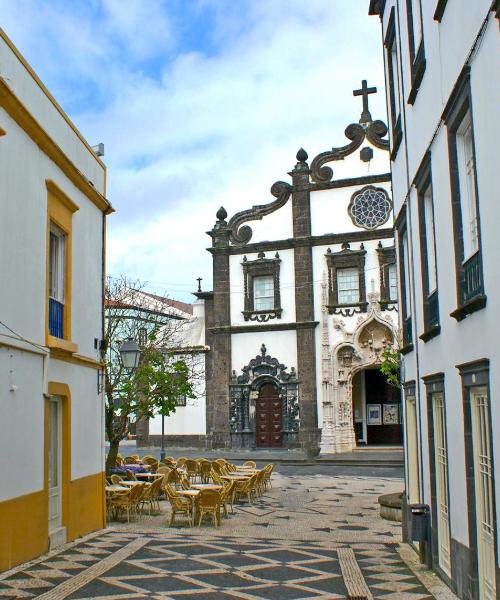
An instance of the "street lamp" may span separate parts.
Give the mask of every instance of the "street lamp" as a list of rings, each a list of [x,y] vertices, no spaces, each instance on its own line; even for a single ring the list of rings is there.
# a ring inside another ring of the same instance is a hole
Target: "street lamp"
[[[119,352],[121,359],[122,364],[124,368],[131,371],[137,369],[139,364],[140,356],[141,351],[139,346],[132,338],[128,338],[119,348]]]

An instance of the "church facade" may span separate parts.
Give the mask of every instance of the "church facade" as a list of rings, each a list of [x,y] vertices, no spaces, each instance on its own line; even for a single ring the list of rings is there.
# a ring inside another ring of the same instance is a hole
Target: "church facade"
[[[362,118],[345,129],[347,143],[317,155],[309,164],[307,152],[299,150],[290,181],[277,181],[271,188],[272,201],[235,214],[230,218],[222,206],[217,212],[217,220],[212,230],[213,292],[197,291],[198,299],[204,301],[206,332],[206,425],[208,447],[259,448],[303,448],[313,453],[350,451],[358,444],[402,444],[400,393],[389,386],[378,370],[384,351],[398,346],[397,291],[387,128],[381,120],[372,120],[368,107],[368,95],[377,91],[364,85],[353,94],[363,96]]]

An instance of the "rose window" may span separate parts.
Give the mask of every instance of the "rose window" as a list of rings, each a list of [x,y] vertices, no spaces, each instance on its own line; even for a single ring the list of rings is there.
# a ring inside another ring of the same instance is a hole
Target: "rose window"
[[[354,224],[354,225],[370,230],[374,229],[382,225],[388,221],[392,208],[392,203],[387,193],[384,189],[371,186],[366,186],[361,190],[353,194],[348,209],[349,214]]]

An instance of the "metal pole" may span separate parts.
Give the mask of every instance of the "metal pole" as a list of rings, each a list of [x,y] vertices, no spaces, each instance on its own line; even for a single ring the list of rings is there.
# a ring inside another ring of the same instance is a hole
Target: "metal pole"
[[[164,416],[162,413],[162,418],[161,437],[161,445],[160,460],[163,460],[165,457],[164,437]]]

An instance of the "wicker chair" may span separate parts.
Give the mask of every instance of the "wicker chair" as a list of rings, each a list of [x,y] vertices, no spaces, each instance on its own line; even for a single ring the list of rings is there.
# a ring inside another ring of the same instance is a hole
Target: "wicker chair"
[[[253,475],[248,479],[244,481],[236,481],[235,500],[239,497],[246,496],[248,503],[252,505],[252,497],[255,493],[255,486],[256,482],[257,474]]]
[[[243,463],[243,466],[247,467],[256,468],[256,464],[255,461],[249,460],[248,460]]]
[[[221,458],[220,459],[216,459],[215,462],[222,466],[224,466],[226,464],[226,460]]]
[[[126,479],[130,481],[137,481],[137,478],[134,472],[128,469],[126,469],[125,474]]]
[[[268,486],[270,490],[272,487],[271,478],[274,467],[274,465],[272,464],[268,464],[264,469],[264,485],[267,490]]]
[[[173,470],[169,467],[164,465],[163,466],[159,466],[156,472],[158,473],[156,474],[161,474],[165,476],[166,476]]]
[[[150,486],[145,488],[144,493],[141,499],[142,506],[149,503],[149,515],[151,515],[153,509],[156,508],[159,514],[161,511],[159,501],[160,496],[162,492],[163,481],[163,477],[155,479]]]
[[[226,517],[228,516],[227,505],[229,505],[231,510],[230,509],[231,514],[234,514],[233,502],[234,500],[234,495],[236,487],[236,482],[234,480],[225,485],[224,489],[220,493],[220,500],[224,515]]]
[[[138,508],[143,496],[146,486],[144,483],[131,487],[130,491],[119,494],[113,495],[110,500],[110,511],[115,513],[115,517],[121,512],[127,513],[127,522],[130,522],[130,517],[134,515],[138,515]]]
[[[122,476],[117,474],[112,474],[110,480],[111,478],[111,483],[115,485],[119,485],[122,482],[123,478]]]
[[[177,459],[176,463],[178,467],[183,466],[184,464],[188,459],[184,457],[181,457]]]
[[[220,526],[220,518],[221,496],[219,492],[215,490],[205,489],[200,491],[200,494],[196,497],[196,501],[198,520],[198,526],[200,526],[202,520],[205,515],[211,515],[215,526]]]
[[[170,528],[173,524],[176,514],[183,514],[187,516],[189,524],[192,528],[193,524],[192,504],[189,499],[178,495],[171,486],[167,484],[164,487],[166,495],[171,507],[171,514],[169,524]]]
[[[159,465],[159,462],[155,457],[149,456],[145,457],[144,457],[142,462],[147,465],[150,466],[153,471],[156,471]]]
[[[187,459],[184,463],[184,468],[186,469],[187,473],[187,477],[191,480],[196,481],[197,478],[199,478],[199,473],[198,464],[195,460],[191,459]]]
[[[181,476],[180,479],[180,484],[183,490],[187,490],[191,488],[191,485],[189,479],[186,477]]]
[[[123,459],[124,464],[138,464],[139,460],[134,456],[128,456]]]
[[[202,484],[203,483],[209,483],[210,481],[210,475],[212,468],[212,467],[211,463],[207,460],[206,461],[200,462],[199,465],[200,475]]]
[[[172,470],[167,474],[165,478],[165,484],[168,484],[174,486],[180,484],[182,477],[178,470]]]
[[[214,471],[219,474],[223,474],[222,471],[222,466],[216,461],[215,461],[211,463],[212,472],[213,471]]]
[[[213,470],[212,470],[210,474],[210,476],[214,484],[220,485],[224,485],[225,483],[223,479],[221,478],[220,474]]]

